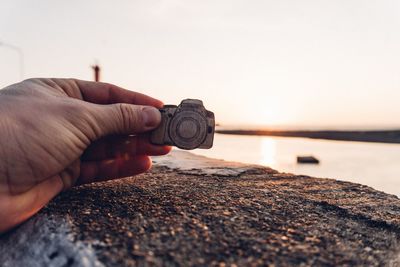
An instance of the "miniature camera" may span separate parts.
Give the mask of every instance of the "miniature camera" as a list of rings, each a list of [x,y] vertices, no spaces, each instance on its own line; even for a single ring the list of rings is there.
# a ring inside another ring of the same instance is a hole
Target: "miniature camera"
[[[208,149],[212,147],[215,127],[214,113],[206,110],[201,100],[191,99],[186,99],[181,102],[179,106],[173,105],[166,105],[160,109],[161,115],[161,122],[158,128],[153,131],[150,136],[150,142],[157,145],[169,145],[176,146],[179,148],[188,150],[198,148]]]

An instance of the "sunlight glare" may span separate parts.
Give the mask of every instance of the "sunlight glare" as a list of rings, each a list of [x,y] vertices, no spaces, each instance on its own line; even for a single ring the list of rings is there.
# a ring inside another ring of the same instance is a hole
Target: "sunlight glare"
[[[273,138],[269,137],[262,137],[260,146],[261,150],[261,155],[260,164],[271,167],[272,166],[276,163],[276,142]]]

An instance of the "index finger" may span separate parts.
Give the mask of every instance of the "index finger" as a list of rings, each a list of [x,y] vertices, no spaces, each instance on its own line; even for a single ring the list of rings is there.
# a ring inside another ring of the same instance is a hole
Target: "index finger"
[[[140,105],[144,105],[153,106],[159,108],[163,107],[163,102],[159,100],[143,94],[127,90],[112,84],[99,82],[95,82],[79,80],[74,80],[79,88],[82,95],[83,100],[93,103],[98,104],[107,104],[124,103]]]

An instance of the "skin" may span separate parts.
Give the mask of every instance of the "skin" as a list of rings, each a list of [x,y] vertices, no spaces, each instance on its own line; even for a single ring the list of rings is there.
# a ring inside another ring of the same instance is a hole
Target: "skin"
[[[161,118],[158,109],[164,105],[161,101],[142,94],[126,90],[110,84],[69,79],[29,79],[0,90],[0,233],[11,229],[36,213],[53,198],[62,191],[77,185],[135,175],[147,171],[151,166],[150,155],[166,155],[172,148],[165,146],[156,146],[149,143],[147,132],[157,127]]]

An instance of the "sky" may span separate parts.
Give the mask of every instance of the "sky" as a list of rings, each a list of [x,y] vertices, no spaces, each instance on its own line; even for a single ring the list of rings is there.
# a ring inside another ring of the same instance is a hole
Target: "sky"
[[[222,125],[250,125],[260,127],[329,128],[400,128],[400,1],[394,0],[281,0],[277,1],[265,0],[170,0],[117,0],[70,1],[50,0],[0,0],[0,41],[20,47],[24,55],[24,78],[39,77],[70,77],[89,80],[94,78],[90,65],[97,63],[102,67],[102,80],[158,98],[169,104],[177,104],[184,98],[201,98],[207,109],[214,111],[218,123]],[[21,80],[19,54],[7,47],[0,45],[0,88]]]

